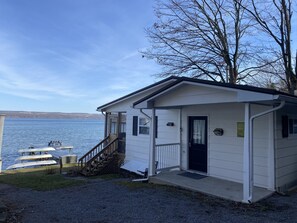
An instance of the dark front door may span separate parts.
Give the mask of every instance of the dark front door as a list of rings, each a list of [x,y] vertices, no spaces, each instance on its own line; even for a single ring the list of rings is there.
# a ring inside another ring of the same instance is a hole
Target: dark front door
[[[189,169],[196,170],[202,172],[207,172],[207,117],[203,116],[202,117],[198,116],[192,116],[194,117],[189,117]]]

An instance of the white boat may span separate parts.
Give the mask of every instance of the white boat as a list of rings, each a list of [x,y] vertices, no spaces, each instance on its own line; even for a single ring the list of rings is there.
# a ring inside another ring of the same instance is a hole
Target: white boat
[[[17,161],[33,160],[48,159],[53,158],[53,155],[51,154],[43,154],[39,155],[27,155],[18,157],[16,160]]]
[[[53,165],[57,164],[57,161],[61,160],[65,162],[66,163],[71,157],[71,162],[76,162],[77,157],[78,156],[70,154],[72,153],[73,146],[62,146],[62,143],[59,141],[51,141],[48,145],[47,147],[41,147],[37,148],[32,146],[27,149],[21,149],[17,151],[22,155],[16,159],[17,163],[7,167],[7,170],[12,169],[26,168],[31,167],[35,167]],[[64,150],[68,150],[68,155],[63,154]],[[75,156],[74,158],[71,156]]]
[[[54,165],[58,163],[54,160],[42,160],[40,161],[27,162],[19,163],[15,164],[8,167],[7,166],[7,170],[13,169],[17,169],[21,168],[32,167],[43,166]]]
[[[59,146],[61,147],[56,147],[56,150],[72,150],[73,148],[73,146]]]
[[[32,146],[27,149],[21,149],[17,151],[22,155],[16,159],[16,163],[6,168],[7,170],[14,169],[24,168],[35,167],[53,165],[57,164],[57,162],[52,154],[49,154],[49,152],[52,152],[56,150],[55,148],[51,147],[43,147],[37,148]]]
[[[27,149],[22,149],[18,150],[18,152],[23,154],[24,153],[44,153],[52,151],[55,151],[56,149],[52,147],[42,147],[40,148],[30,147]]]
[[[62,146],[54,148],[57,150],[68,150],[68,153],[71,154],[73,149],[73,146]]]

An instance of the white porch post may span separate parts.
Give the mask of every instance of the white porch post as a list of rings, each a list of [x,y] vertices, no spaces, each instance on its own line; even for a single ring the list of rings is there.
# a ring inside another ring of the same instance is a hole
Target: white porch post
[[[272,114],[269,114],[269,136],[268,162],[268,185],[270,190],[275,190],[275,156],[274,151],[275,151],[274,132],[274,117],[275,113],[270,113]]]
[[[180,107],[179,112],[179,146],[178,161],[179,161],[178,165],[180,170],[181,170],[182,158],[182,110]]]
[[[4,123],[5,115],[1,115],[0,113],[0,174],[2,171],[2,141],[3,135]]]
[[[155,175],[155,156],[155,150],[156,140],[155,142],[156,136],[156,123],[155,118],[155,108],[152,108],[152,114],[150,124],[150,142],[149,159],[149,166],[148,175],[151,176]]]
[[[250,104],[246,102],[245,107],[245,112],[244,133],[244,141],[243,162],[243,202],[247,203],[251,203],[252,201],[252,189],[253,185],[252,178],[253,171],[252,170],[252,165],[251,140],[251,135],[250,116]]]

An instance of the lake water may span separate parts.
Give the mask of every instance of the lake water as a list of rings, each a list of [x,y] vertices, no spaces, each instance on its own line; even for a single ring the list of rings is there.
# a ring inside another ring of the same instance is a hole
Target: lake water
[[[19,156],[18,150],[22,148],[28,148],[29,146],[42,147],[47,146],[48,142],[53,141],[61,141],[65,146],[70,145],[74,146],[73,153],[78,155],[78,159],[97,144],[104,136],[104,121],[100,120],[86,120],[64,119],[19,119],[5,118],[4,126],[2,152],[3,170],[15,163],[15,159]]]

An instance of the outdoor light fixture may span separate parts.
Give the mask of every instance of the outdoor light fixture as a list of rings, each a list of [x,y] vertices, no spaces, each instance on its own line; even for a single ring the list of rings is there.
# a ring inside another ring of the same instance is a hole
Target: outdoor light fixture
[[[173,122],[169,122],[165,125],[170,126],[174,126],[174,123]]]
[[[222,136],[224,132],[225,131],[221,128],[215,128],[217,129],[213,129],[215,130],[213,131],[216,136]]]

